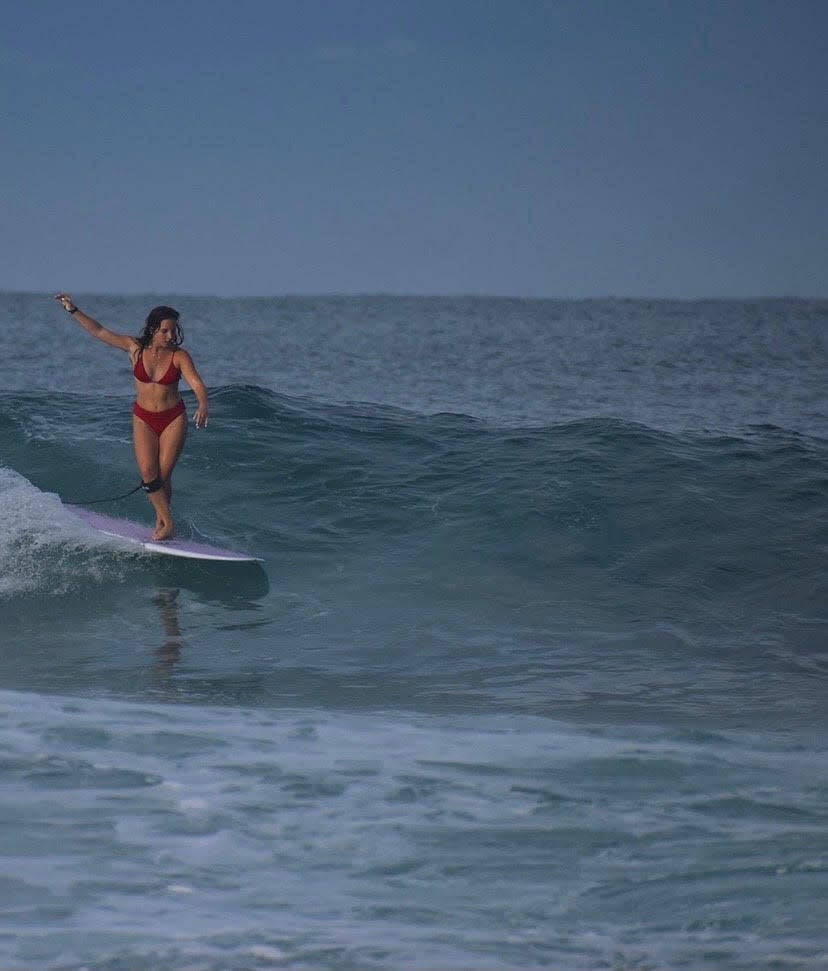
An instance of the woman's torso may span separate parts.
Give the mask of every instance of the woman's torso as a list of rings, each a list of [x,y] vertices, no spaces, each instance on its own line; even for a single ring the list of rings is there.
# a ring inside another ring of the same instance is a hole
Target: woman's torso
[[[178,388],[181,372],[175,361],[176,351],[162,350],[156,353],[151,349],[139,348],[131,354],[136,392],[136,400],[139,406],[149,411],[162,411],[173,407],[180,399]]]

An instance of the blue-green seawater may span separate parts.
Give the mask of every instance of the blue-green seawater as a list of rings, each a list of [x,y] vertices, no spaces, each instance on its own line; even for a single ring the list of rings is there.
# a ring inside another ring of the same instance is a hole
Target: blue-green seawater
[[[262,566],[208,566],[127,552],[84,527],[60,501],[118,496],[138,482],[131,451],[131,379],[126,356],[90,339],[45,295],[1,294],[0,319],[0,969],[209,971],[290,968],[828,969],[828,643],[828,422],[826,301],[543,301],[374,297],[250,299],[75,296],[82,307],[117,331],[136,333],[148,308],[163,301],[181,309],[187,345],[212,392],[210,427],[191,434],[174,479],[178,531],[260,555]],[[139,495],[91,508],[148,522],[147,501]]]

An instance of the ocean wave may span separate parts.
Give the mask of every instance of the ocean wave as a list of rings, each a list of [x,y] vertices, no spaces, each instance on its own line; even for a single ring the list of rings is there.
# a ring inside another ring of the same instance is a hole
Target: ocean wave
[[[801,725],[824,708],[825,648],[828,455],[824,443],[765,426],[740,437],[669,433],[619,420],[596,418],[538,428],[505,428],[461,415],[424,415],[365,404],[336,405],[245,387],[227,387],[216,392],[210,429],[193,436],[176,471],[176,517],[180,530],[262,555],[269,584],[253,589],[222,573],[205,578],[196,566],[121,553],[78,526],[58,496],[117,495],[134,481],[127,403],[94,397],[25,399],[33,418],[61,411],[65,437],[41,437],[9,418],[20,403],[0,395],[0,441],[5,468],[0,478],[0,625],[14,640],[26,640],[33,616],[75,656],[77,629],[121,631],[128,616],[133,638],[166,621],[156,605],[182,592],[192,633],[218,623],[220,631],[244,630],[245,653],[260,657],[254,673],[228,685],[217,653],[199,681],[198,697],[266,702],[301,697],[307,704],[431,708],[464,707],[623,718],[705,721],[714,709],[719,724],[745,724],[747,704],[756,718]],[[145,499],[139,495],[102,510],[133,519],[150,518]],[[279,673],[264,675],[279,657]]]
[[[408,557],[415,569],[442,572],[465,561],[467,573],[499,572],[532,588],[574,577],[626,585],[671,597],[693,593],[714,600],[735,595],[784,598],[790,609],[812,609],[823,592],[819,579],[828,542],[828,449],[824,442],[770,426],[758,426],[742,437],[670,433],[629,422],[600,417],[540,427],[505,428],[459,414],[423,415],[370,404],[333,405],[247,386],[217,389],[210,429],[192,435],[176,475],[177,494],[187,521],[200,529],[244,541],[268,556],[382,555],[392,560]],[[0,442],[5,465],[42,492],[80,499],[120,494],[135,481],[127,402],[95,395],[0,395]],[[140,495],[115,508],[118,515],[146,515]],[[22,524],[19,494],[5,496],[6,515]]]

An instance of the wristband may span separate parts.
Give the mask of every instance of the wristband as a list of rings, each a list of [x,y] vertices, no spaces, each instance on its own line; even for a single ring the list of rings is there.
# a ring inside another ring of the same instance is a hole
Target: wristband
[[[65,308],[67,313],[71,315],[75,314],[78,310],[79,308],[75,305],[73,305],[69,308]]]

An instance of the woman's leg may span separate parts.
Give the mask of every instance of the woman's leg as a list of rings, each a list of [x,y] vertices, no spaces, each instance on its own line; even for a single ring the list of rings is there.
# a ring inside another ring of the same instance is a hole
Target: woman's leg
[[[133,415],[133,437],[136,460],[142,481],[150,482],[160,477],[160,455],[159,438],[153,429],[137,416]],[[168,498],[164,489],[161,488],[148,494],[148,498],[155,510],[156,520],[153,538],[161,538],[161,534],[171,535],[173,522]]]
[[[166,496],[168,504],[171,503],[172,493],[172,485],[171,481],[172,473],[183,449],[186,440],[187,426],[187,416],[184,412],[173,420],[161,434],[159,441],[159,474],[164,482],[163,490]]]

